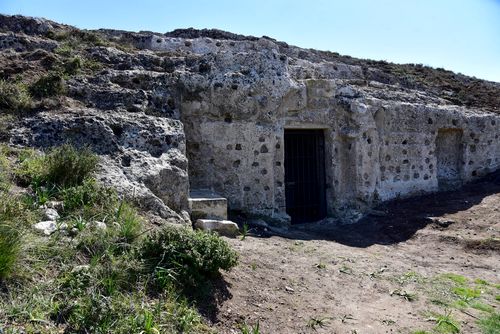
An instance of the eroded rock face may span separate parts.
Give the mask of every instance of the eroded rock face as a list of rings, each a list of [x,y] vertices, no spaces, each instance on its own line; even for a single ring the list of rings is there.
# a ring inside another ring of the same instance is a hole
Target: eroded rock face
[[[146,209],[150,210],[164,218],[173,218],[182,220],[177,213],[188,209],[187,198],[189,189],[185,151],[185,141],[182,124],[176,120],[139,114],[105,112],[89,109],[82,109],[70,111],[43,112],[31,117],[26,118],[11,133],[11,143],[15,145],[48,148],[69,142],[76,146],[87,146],[101,155],[102,160],[97,178],[105,184],[116,188],[118,192],[136,201]]]
[[[353,222],[377,202],[429,192],[450,189],[500,168],[500,84],[415,65],[403,65],[361,60],[332,53],[303,49],[270,39],[244,36],[213,30],[197,30],[187,29],[165,34],[128,32],[108,30],[87,33],[97,34],[110,45],[87,45],[81,49],[81,56],[99,64],[99,72],[75,74],[66,80],[68,104],[58,109],[41,112],[25,119],[12,130],[10,142],[16,145],[47,147],[67,142],[89,145],[104,158],[99,179],[125,194],[138,198],[139,203],[163,217],[185,221],[189,189],[207,189],[227,198],[229,209],[283,221],[289,220],[285,163],[286,133],[290,129],[320,130],[323,138],[324,167],[325,213]],[[51,22],[20,17],[1,16],[0,61],[5,64],[21,63],[28,65],[3,72],[6,77],[26,69],[34,71],[38,63],[30,60],[39,48],[56,63],[62,59],[53,52],[65,42],[51,37],[59,31],[83,32]],[[116,48],[125,43],[127,48]]]

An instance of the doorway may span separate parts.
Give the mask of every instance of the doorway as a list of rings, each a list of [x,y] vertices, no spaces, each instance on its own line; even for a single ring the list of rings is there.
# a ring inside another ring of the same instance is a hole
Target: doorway
[[[285,149],[285,182],[286,212],[291,218],[292,224],[311,222],[317,221],[326,217],[326,206],[325,185],[324,130],[301,130],[290,129],[285,131],[284,139]]]
[[[439,129],[436,141],[437,171],[437,177],[439,190],[445,191],[457,188],[461,185],[461,171],[460,169],[462,157],[462,146],[461,144],[463,131],[459,129]]]

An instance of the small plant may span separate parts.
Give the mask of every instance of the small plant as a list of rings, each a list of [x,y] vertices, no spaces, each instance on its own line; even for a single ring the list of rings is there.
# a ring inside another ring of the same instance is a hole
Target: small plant
[[[245,240],[246,236],[247,236],[249,231],[249,227],[248,224],[244,223],[243,226],[241,233],[241,237],[240,239],[241,241]]]
[[[314,317],[310,318],[306,326],[316,331],[317,329],[315,328],[319,327],[321,328],[325,327],[328,318],[317,318]]]
[[[342,265],[339,269],[339,272],[346,274],[350,274],[349,275],[353,273],[353,272],[352,268],[351,268],[346,265]]]
[[[481,296],[481,291],[478,289],[471,288],[465,287],[457,287],[453,289],[453,293],[455,293],[463,302],[468,303],[473,300]]]
[[[452,317],[451,311],[446,311],[445,314],[435,314],[435,316],[428,319],[436,322],[435,331],[436,331],[440,333],[449,333],[453,334],[461,332],[460,331],[460,326],[458,322]]]
[[[21,241],[21,237],[19,232],[11,224],[0,222],[0,280],[8,276],[11,272],[17,260],[20,248]]]
[[[321,270],[326,269],[326,264],[321,262],[314,264],[314,267]]]
[[[414,293],[408,292],[404,290],[396,289],[390,293],[391,296],[395,295],[403,297],[406,300],[411,302],[416,300],[417,299],[417,295]]]
[[[43,98],[56,96],[64,94],[66,90],[66,86],[63,78],[61,74],[53,72],[55,73],[50,73],[41,77],[29,87],[29,91],[32,96],[38,98]]]
[[[139,235],[142,224],[141,219],[136,210],[131,205],[126,202],[122,200],[117,210],[116,216],[115,218],[119,225],[119,235],[128,243],[132,242],[135,238]]]
[[[87,224],[87,223],[83,217],[79,216],[72,220],[72,227],[76,228],[80,232],[84,230],[84,229]]]
[[[470,305],[470,306],[475,309],[479,310],[483,312],[490,313],[494,313],[495,309],[495,308],[487,304],[486,304],[479,302],[475,302]]]
[[[251,326],[245,323],[241,324],[240,327],[241,334],[260,334],[260,325],[258,321],[255,325]]]
[[[461,275],[456,274],[452,273],[447,273],[440,276],[446,279],[448,279],[460,285],[467,284],[468,280],[467,278]]]

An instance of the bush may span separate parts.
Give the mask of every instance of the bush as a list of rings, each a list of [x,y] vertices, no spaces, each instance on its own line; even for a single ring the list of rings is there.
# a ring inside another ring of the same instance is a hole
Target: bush
[[[0,80],[0,110],[12,113],[21,113],[30,110],[33,106],[32,99],[26,86],[19,82],[11,82],[4,80]]]
[[[61,74],[57,73],[50,73],[46,75],[39,78],[36,82],[32,84],[29,88],[31,95],[37,98],[43,98],[61,95],[65,93],[66,89],[65,83],[63,78]]]
[[[8,276],[12,270],[14,265],[17,260],[20,247],[20,234],[17,229],[5,222],[0,221],[0,280]]]
[[[37,156],[33,154],[25,159],[16,173],[17,177],[24,183],[30,183],[36,186],[43,186],[64,188],[81,185],[85,179],[89,177],[95,170],[98,162],[98,157],[87,148],[81,149],[77,149],[70,145],[66,144],[53,149],[45,156]]]
[[[80,185],[63,189],[60,193],[60,196],[64,203],[64,210],[70,212],[79,209],[93,207],[94,211],[110,211],[117,201],[115,191],[100,185],[93,179],[89,178],[82,181]]]
[[[147,271],[154,274],[158,285],[162,287],[171,282],[182,288],[195,287],[219,275],[219,269],[228,270],[237,265],[237,255],[224,240],[215,234],[198,231],[193,231],[186,228],[179,228],[168,226],[146,238],[139,252]]]
[[[46,180],[50,183],[62,187],[74,186],[82,184],[83,180],[92,174],[97,167],[98,157],[87,148],[81,149],[77,149],[70,145],[66,144],[52,150],[46,157],[47,169]]]
[[[82,68],[82,64],[83,64],[82,58],[78,57],[73,57],[64,63],[64,73],[68,75],[75,75],[79,73]]]

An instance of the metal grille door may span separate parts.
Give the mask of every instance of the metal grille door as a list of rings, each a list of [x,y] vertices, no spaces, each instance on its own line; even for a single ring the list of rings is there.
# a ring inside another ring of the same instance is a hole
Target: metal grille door
[[[324,156],[324,134],[322,130],[285,130],[285,179],[286,211],[291,217],[292,223],[299,223],[318,221],[326,216],[325,183]]]

